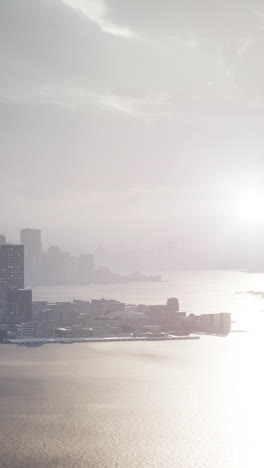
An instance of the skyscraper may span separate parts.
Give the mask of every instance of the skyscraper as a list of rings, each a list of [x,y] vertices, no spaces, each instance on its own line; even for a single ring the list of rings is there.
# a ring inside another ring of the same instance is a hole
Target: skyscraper
[[[24,229],[20,231],[20,241],[22,245],[24,245],[25,258],[29,256],[38,256],[42,254],[41,230],[37,229]]]
[[[41,265],[42,249],[41,234],[41,230],[37,229],[24,229],[20,231],[20,237],[21,243],[24,247],[25,263],[25,281],[27,285],[32,284],[38,283],[39,278],[41,273]]]
[[[6,245],[0,245],[0,287],[13,287],[19,289],[24,289],[24,249],[23,245],[4,244]]]

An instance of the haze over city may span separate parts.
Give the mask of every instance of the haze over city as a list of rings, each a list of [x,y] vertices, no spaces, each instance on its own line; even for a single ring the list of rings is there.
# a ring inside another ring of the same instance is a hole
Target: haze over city
[[[224,1],[218,5],[205,1],[176,2],[109,0],[102,1],[76,0],[11,0],[0,2],[1,54],[0,94],[1,187],[1,228],[12,242],[16,242],[18,227],[41,227],[47,245],[59,244],[69,250],[91,250],[102,244],[109,248],[158,248],[173,240],[190,251],[190,257],[200,250],[217,266],[224,250],[230,253],[235,244],[238,257],[245,247],[251,248],[262,235],[263,227],[262,203],[264,198],[261,177],[263,169],[263,70],[262,58],[264,14],[261,1]]]
[[[264,313],[264,156],[264,0],[0,0],[0,429],[0,468],[263,468],[263,385],[262,372]]]

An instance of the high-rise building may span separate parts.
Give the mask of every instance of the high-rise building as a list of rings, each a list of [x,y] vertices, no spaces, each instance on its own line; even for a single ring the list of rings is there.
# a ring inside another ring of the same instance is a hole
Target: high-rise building
[[[23,245],[4,244],[6,245],[0,245],[0,287],[9,287],[19,289],[24,289],[24,249]]]
[[[29,256],[27,255],[34,256],[41,255],[42,251],[41,230],[37,229],[24,229],[20,231],[20,240],[22,245],[24,245],[25,253],[25,257]]]
[[[6,237],[4,235],[0,234],[0,245],[5,245],[6,243]]]
[[[24,229],[20,231],[20,240],[22,245],[24,245],[25,265],[25,280],[26,284],[33,284],[38,282],[41,270],[42,243],[41,238],[41,230],[37,229]]]

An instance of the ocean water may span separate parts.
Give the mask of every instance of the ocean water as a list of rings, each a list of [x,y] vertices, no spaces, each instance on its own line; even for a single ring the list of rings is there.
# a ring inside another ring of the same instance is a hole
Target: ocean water
[[[130,302],[158,303],[173,295],[178,296],[187,312],[222,311],[233,312],[236,322],[233,327],[247,327],[249,333],[232,333],[226,338],[204,336],[198,341],[116,343],[74,344],[65,345],[53,344],[32,349],[0,344],[0,466],[4,468],[39,468],[46,467],[63,468],[213,468],[262,468],[263,446],[262,438],[263,408],[262,358],[264,350],[262,332],[264,303],[262,298],[246,292],[264,290],[264,276],[232,272],[178,272],[168,277],[168,281],[163,283],[82,288],[40,288],[33,293],[36,299],[47,293],[49,300],[100,297],[113,297]]]

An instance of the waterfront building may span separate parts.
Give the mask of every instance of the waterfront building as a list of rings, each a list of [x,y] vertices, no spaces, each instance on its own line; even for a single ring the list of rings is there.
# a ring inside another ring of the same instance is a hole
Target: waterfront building
[[[173,312],[179,312],[179,302],[177,298],[168,298],[167,301],[167,309]]]
[[[35,337],[38,338],[53,338],[55,335],[55,321],[53,320],[49,320],[41,322],[39,321],[35,322]]]
[[[19,322],[18,313],[18,307],[16,303],[8,301],[6,295],[4,298],[3,295],[0,301],[0,322],[7,324],[15,324]]]
[[[47,309],[48,301],[34,301],[32,304],[32,319],[35,320],[39,320],[39,315],[43,310]]]
[[[0,298],[0,319],[3,323],[12,324],[19,324],[28,321],[32,320],[32,291],[30,290],[11,288],[2,288]]]
[[[55,335],[55,322],[51,320],[49,321],[34,321],[23,323],[20,326],[20,332],[19,334],[21,338],[53,338]]]
[[[107,315],[102,315],[104,316],[99,316],[87,318],[85,319],[85,323],[86,327],[93,328],[106,328],[114,326],[114,327],[123,325],[120,317]]]
[[[185,312],[178,311],[178,302],[177,298],[172,298],[164,305],[154,305],[150,306],[142,304],[138,306],[131,304],[127,306],[123,303],[112,299],[108,300],[104,299],[88,301],[81,301],[49,303],[45,301],[34,303],[34,336],[39,337],[50,337],[54,332],[54,327],[61,335],[77,337],[88,336],[92,332],[93,336],[116,336],[122,333],[144,333],[147,329],[154,330],[158,333],[168,333],[172,335],[187,335],[191,333],[198,333],[215,334],[225,336],[231,331],[231,314],[205,314],[198,316],[191,314],[187,317]],[[15,308],[10,311],[10,318],[14,314],[18,315],[18,301],[8,304],[12,308],[15,304]],[[33,333],[30,329],[33,322],[27,322],[21,333]],[[4,308],[0,302],[0,322]],[[9,324],[20,323],[13,321],[5,322]]]
[[[17,335],[21,338],[35,338],[35,322],[28,322],[26,323],[22,323],[19,328],[20,328],[20,333]]]
[[[19,323],[32,321],[32,290],[28,289],[9,289],[7,292],[7,302],[13,304],[11,303],[16,304],[17,316]]]
[[[226,335],[230,332],[231,328],[231,314],[229,313],[222,313],[218,314],[204,314],[200,316],[199,324],[201,332],[209,333],[213,334]]]
[[[109,299],[110,300],[103,299],[99,299],[101,300],[92,300],[91,303],[91,316],[95,317],[109,314],[114,315],[122,315],[125,311],[125,304],[115,300]]]
[[[0,287],[5,288],[7,287],[19,289],[24,289],[24,245],[5,244],[0,246]]]
[[[151,320],[149,316],[145,313],[131,310],[126,311],[126,312],[122,318],[122,322],[123,326],[127,327],[131,327],[131,329],[144,327],[147,325],[151,324]]]

